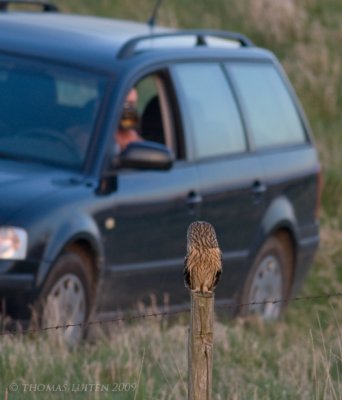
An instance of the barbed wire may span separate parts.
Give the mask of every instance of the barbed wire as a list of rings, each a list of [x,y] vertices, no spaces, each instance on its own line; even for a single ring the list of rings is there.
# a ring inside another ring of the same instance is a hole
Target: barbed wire
[[[159,317],[163,318],[179,314],[190,313],[190,308],[187,309],[168,311],[164,311],[120,317],[108,319],[92,320],[84,322],[72,324],[65,324],[53,326],[33,328],[23,329],[8,329],[0,332],[0,336],[20,335],[41,333],[54,330],[65,329],[72,327],[78,327],[86,329],[94,325],[114,324],[120,322],[126,322],[155,317]],[[216,305],[215,309],[238,309],[251,306],[260,306],[270,304],[285,304],[298,301],[308,301],[325,300],[336,297],[342,297],[342,292],[338,292],[334,293],[305,296],[300,296],[284,299],[279,299],[259,301],[255,301],[242,303],[222,304]]]

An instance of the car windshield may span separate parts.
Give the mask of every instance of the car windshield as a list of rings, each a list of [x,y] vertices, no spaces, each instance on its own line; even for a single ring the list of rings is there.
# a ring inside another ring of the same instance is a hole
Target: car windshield
[[[89,143],[103,95],[105,83],[103,79],[95,75],[78,70],[49,65],[33,64],[17,59],[0,57],[0,158],[3,158],[44,163],[76,170],[80,170],[85,159]]]

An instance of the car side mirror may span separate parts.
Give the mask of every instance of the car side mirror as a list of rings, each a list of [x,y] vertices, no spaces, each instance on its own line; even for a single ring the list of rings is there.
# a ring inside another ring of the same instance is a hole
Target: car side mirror
[[[133,142],[128,145],[125,150],[118,155],[116,159],[116,166],[121,169],[126,168],[146,170],[168,170],[173,166],[174,156],[171,150],[164,145],[149,141],[142,141],[140,142]]]

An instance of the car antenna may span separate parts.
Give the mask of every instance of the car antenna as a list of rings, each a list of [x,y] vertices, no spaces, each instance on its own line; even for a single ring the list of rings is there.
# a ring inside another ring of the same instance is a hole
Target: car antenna
[[[151,35],[153,33],[153,29],[154,29],[157,17],[157,14],[161,4],[162,0],[156,0],[152,13],[150,17],[147,22],[148,26],[149,25],[151,31]]]

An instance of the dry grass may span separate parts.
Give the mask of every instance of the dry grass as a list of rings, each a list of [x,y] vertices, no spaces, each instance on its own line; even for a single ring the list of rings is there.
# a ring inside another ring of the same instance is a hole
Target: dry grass
[[[272,41],[274,45],[283,45],[289,42],[289,38],[297,40],[304,38],[305,33],[305,29],[307,22],[307,14],[304,8],[298,1],[292,0],[253,0],[255,1],[250,1],[244,11],[247,11],[247,16],[249,23],[258,32],[266,36],[266,39]]]
[[[328,48],[323,33],[324,31],[318,22],[313,27],[313,37],[318,39],[307,43],[300,42],[294,46],[284,61],[284,67],[292,78],[293,83],[296,87],[300,95],[309,102],[308,106],[311,114],[321,114],[326,117],[333,118],[337,116],[339,111],[339,107],[337,87],[341,78],[341,59],[340,54],[336,55]]]
[[[1,382],[0,393],[4,393],[6,386],[14,382],[19,386],[19,392],[9,392],[9,399],[56,399],[56,393],[51,388],[66,385],[66,390],[60,398],[131,399],[155,399],[166,400],[186,398],[187,388],[187,326],[181,322],[166,327],[159,321],[145,321],[136,324],[112,327],[110,335],[103,335],[96,344],[85,344],[73,352],[43,337],[27,338],[5,338],[0,345],[1,356],[0,360]],[[342,350],[341,330],[335,314],[335,308],[330,308],[329,323],[323,327],[320,319],[315,319],[305,328],[298,330],[295,324],[283,321],[272,325],[265,325],[259,320],[220,322],[215,322],[214,349],[214,376],[213,383],[214,399],[337,399],[342,397],[341,383],[339,379],[339,370],[341,366]],[[90,384],[113,388],[114,382],[136,384],[137,391],[111,393],[104,391],[90,391]],[[294,308],[289,311],[288,320],[295,320],[302,312]],[[88,385],[88,392],[81,391],[81,384]]]

